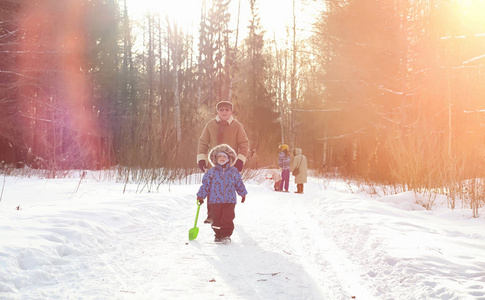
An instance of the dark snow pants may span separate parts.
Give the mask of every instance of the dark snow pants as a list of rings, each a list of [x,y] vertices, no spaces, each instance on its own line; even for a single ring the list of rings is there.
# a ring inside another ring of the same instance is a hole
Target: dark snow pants
[[[228,203],[222,203],[220,204],[211,204],[211,216],[213,220],[212,227],[215,233],[216,237],[220,238],[229,237],[232,235],[234,229],[234,225],[233,221],[235,217],[235,208],[236,204]]]
[[[210,209],[211,207],[209,203],[209,195],[207,198],[206,204],[207,202],[207,218],[212,218],[211,215],[211,211]]]
[[[283,191],[283,189],[286,191],[288,191],[289,187],[290,174],[290,170],[288,169],[283,169],[282,172],[282,180],[280,186],[280,191]]]

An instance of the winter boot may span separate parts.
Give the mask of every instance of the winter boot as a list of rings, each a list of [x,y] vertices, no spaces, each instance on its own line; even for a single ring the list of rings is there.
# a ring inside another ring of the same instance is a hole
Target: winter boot
[[[297,191],[294,193],[298,193],[303,194],[303,184],[297,184]]]
[[[228,235],[227,237],[222,238],[221,242],[224,244],[229,244],[231,243],[231,239]]]
[[[218,243],[222,241],[222,239],[220,237],[216,236],[215,237],[214,242]]]

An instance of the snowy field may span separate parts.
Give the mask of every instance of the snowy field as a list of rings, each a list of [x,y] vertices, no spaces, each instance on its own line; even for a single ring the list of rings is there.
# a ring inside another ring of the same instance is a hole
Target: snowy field
[[[43,179],[6,177],[0,204],[0,299],[311,299],[485,299],[485,210],[480,218],[473,218],[470,209],[448,210],[445,198],[438,198],[431,212],[417,204],[413,192],[379,197],[370,195],[343,182],[311,178],[303,195],[273,192],[271,181],[245,182],[249,193],[245,204],[236,205],[236,228],[230,245],[215,244],[210,226],[204,223],[206,208],[202,205],[198,225],[200,231],[197,240],[188,242],[188,230],[194,226],[198,180],[194,179],[188,184],[161,185],[157,191],[148,192],[137,185],[128,185],[124,194],[124,184],[102,179],[98,173],[88,172],[86,179]]]

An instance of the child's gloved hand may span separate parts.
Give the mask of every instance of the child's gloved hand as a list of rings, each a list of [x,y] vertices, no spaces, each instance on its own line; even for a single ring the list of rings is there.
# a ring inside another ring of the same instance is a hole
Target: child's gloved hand
[[[242,196],[241,201],[241,203],[244,203],[246,198],[246,196]]]
[[[204,202],[203,198],[199,197],[197,197],[198,203],[200,203],[202,205]]]

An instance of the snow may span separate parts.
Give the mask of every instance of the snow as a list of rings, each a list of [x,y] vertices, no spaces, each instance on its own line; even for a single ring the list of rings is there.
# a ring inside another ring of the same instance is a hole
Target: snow
[[[473,58],[467,60],[462,63],[465,64],[463,65],[468,64],[481,59],[484,58],[485,58],[485,54],[482,55],[478,56],[477,56]]]
[[[471,209],[449,209],[445,197],[437,195],[432,210],[423,209],[428,197],[408,192],[391,195],[342,181],[310,177],[303,194],[272,192],[272,181],[265,179],[247,181],[248,196],[245,204],[236,205],[236,228],[230,245],[215,244],[209,224],[203,224],[207,209],[202,205],[198,225],[200,231],[196,240],[188,242],[188,230],[193,227],[197,208],[195,197],[202,176],[196,175],[183,182],[142,189],[138,184],[125,184],[89,171],[87,178],[50,179],[6,177],[0,204],[0,299],[353,299],[485,299],[485,217],[473,218]]]

